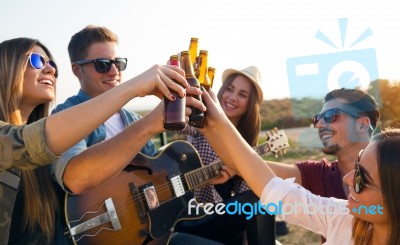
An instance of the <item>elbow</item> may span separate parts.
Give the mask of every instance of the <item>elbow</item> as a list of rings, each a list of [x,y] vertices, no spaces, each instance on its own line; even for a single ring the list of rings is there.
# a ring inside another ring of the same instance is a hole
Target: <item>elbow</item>
[[[64,185],[69,191],[71,193],[74,195],[78,195],[83,193],[87,191],[88,189],[87,185],[87,181],[85,181],[85,179],[78,175],[72,174],[68,170],[68,168],[67,167],[65,174],[64,172],[63,181]]]
[[[85,192],[86,191],[85,188],[81,187],[83,186],[76,183],[69,183],[66,181],[64,181],[64,185],[69,191],[71,193],[74,195],[79,195]]]

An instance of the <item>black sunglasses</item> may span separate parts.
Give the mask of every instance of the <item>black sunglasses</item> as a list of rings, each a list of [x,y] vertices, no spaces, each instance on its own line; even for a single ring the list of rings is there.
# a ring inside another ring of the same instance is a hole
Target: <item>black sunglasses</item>
[[[55,62],[37,53],[31,53],[29,56],[29,61],[31,65],[34,69],[40,70],[44,68],[45,64],[49,63],[48,64],[55,69],[55,73],[54,75],[57,79],[58,75],[58,71],[57,66]]]
[[[111,68],[112,64],[116,64],[115,65],[118,70],[118,71],[122,71],[126,69],[127,65],[127,58],[118,58],[112,59],[98,58],[100,59],[88,60],[84,60],[76,61],[75,64],[82,65],[93,63],[95,66],[95,70],[100,73],[104,73],[108,72]]]
[[[331,108],[333,109],[328,109],[328,110],[320,114],[316,114],[316,115],[312,117],[312,122],[314,127],[316,126],[319,121],[323,118],[326,123],[332,123],[336,121],[341,113],[344,113],[356,118],[360,117],[354,113],[349,112],[345,110],[338,108]]]
[[[368,187],[377,191],[381,191],[381,189],[377,187],[372,186],[366,183],[364,169],[359,165],[360,161],[360,158],[364,150],[361,150],[358,157],[356,158],[355,165],[355,170],[353,182],[354,189],[355,193],[359,194],[363,189],[364,187]]]

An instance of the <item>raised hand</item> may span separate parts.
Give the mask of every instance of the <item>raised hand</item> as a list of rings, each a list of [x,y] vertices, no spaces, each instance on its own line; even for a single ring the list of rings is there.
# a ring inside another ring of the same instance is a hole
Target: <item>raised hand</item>
[[[202,93],[203,101],[206,106],[207,110],[207,118],[205,128],[217,128],[218,125],[222,127],[224,123],[229,123],[229,119],[226,116],[214,92],[213,92],[211,88],[209,91],[203,90]]]
[[[185,88],[190,87],[186,80],[184,76],[184,71],[177,66],[167,65],[154,65],[154,66],[134,78],[130,79],[127,83],[133,83],[137,96],[142,97],[149,95],[154,95],[160,98],[164,96],[168,97],[171,100],[175,100],[169,89],[175,90],[183,98],[186,94]],[[172,81],[175,80],[176,82]]]

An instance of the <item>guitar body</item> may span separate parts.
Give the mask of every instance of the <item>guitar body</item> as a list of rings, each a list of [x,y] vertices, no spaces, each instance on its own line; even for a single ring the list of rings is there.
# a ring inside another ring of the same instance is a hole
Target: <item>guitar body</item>
[[[70,237],[75,244],[95,245],[108,244],[143,244],[151,240],[168,241],[170,232],[178,221],[184,219],[197,219],[205,214],[193,215],[188,215],[187,209],[188,201],[195,197],[182,174],[189,172],[202,167],[200,157],[192,145],[184,141],[175,141],[160,149],[156,157],[148,157],[139,153],[126,168],[113,178],[99,186],[81,195],[66,195],[65,202],[65,214]]]

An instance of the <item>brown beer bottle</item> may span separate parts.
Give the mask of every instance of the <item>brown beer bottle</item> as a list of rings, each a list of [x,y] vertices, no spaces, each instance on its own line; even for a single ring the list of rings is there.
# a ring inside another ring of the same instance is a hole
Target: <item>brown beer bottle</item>
[[[164,96],[163,105],[163,127],[167,130],[180,130],[184,129],[186,125],[185,116],[185,112],[186,102],[184,97],[182,98],[175,90],[169,90],[175,97],[175,101],[170,100]],[[169,60],[170,65],[174,65],[179,66],[179,60],[177,55],[171,55]]]
[[[182,51],[181,54],[181,68],[185,71],[186,79],[190,86],[194,86],[195,87],[200,88],[200,84],[198,80],[194,75],[193,66],[190,59],[190,55],[188,51]],[[192,112],[189,117],[189,121],[188,124],[194,127],[201,128],[205,127],[204,126],[205,120],[205,116],[203,112],[195,107],[191,107],[192,111]],[[200,101],[202,101],[202,99],[200,95],[193,95],[194,98]]]
[[[211,87],[211,82],[208,75],[208,69],[207,71],[208,65],[208,51],[204,50],[200,50],[199,56],[197,60],[198,64],[198,73],[197,77],[199,81],[201,86],[202,86],[208,91]]]
[[[208,67],[208,75],[210,80],[211,86],[210,86],[212,89],[214,79],[215,71],[216,69],[213,67]]]

